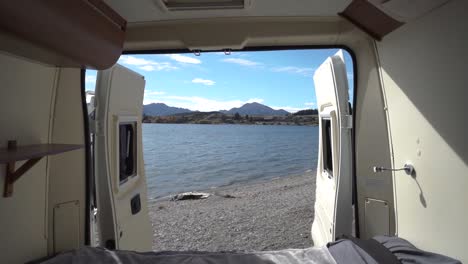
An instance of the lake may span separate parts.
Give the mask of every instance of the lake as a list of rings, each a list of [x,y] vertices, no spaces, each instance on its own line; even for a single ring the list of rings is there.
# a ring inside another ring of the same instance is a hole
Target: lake
[[[317,165],[318,137],[318,126],[273,126],[251,125],[207,125],[185,124],[143,124],[143,147],[149,198],[156,198],[185,191],[202,190],[239,183],[245,183],[271,179],[285,176],[309,174],[314,173]]]

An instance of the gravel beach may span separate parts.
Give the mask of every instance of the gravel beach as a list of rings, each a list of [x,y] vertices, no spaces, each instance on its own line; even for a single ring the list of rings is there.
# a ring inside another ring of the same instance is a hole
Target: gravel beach
[[[150,216],[154,230],[153,241],[153,250],[159,251],[164,250],[230,251],[235,250],[273,250],[291,248],[304,248],[312,246],[310,231],[314,215],[313,207],[315,198],[315,172],[310,172],[302,176],[293,176],[278,178],[272,180],[244,185],[235,185],[203,191],[212,194],[209,198],[201,200],[193,200],[171,201],[167,198],[149,201]]]

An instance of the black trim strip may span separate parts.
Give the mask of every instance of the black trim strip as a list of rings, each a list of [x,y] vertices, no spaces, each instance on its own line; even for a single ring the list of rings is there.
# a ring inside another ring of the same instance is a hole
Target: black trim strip
[[[91,194],[93,179],[92,180],[91,161],[91,155],[90,134],[88,114],[87,108],[85,86],[85,76],[86,70],[81,68],[80,76],[81,86],[80,84],[81,91],[81,95],[83,118],[84,129],[85,155],[85,217],[85,245],[91,245],[91,225],[90,221],[91,219],[90,215],[91,211]]]
[[[353,98],[352,115],[353,119],[352,140],[352,148],[353,156],[352,160],[353,168],[352,167],[353,191],[354,211],[355,229],[355,237],[360,238],[359,217],[359,212],[358,199],[357,186],[356,163],[356,153],[355,134],[356,120],[355,115],[356,111],[358,90],[357,73],[358,72],[356,56],[353,50],[345,45],[291,45],[289,46],[262,46],[244,47],[243,49],[231,50],[229,51],[236,52],[274,51],[283,50],[327,49],[342,49],[348,52],[352,58],[353,68]],[[163,54],[186,53],[193,53],[193,51],[186,49],[166,49],[162,50],[124,50],[123,54],[127,55],[128,54],[134,55],[143,54]],[[202,51],[202,53],[209,52],[223,52],[224,50],[212,50]]]
[[[234,52],[244,52],[267,51],[290,50],[299,50],[330,49],[342,49],[347,51],[354,58],[354,52],[350,48],[345,45],[292,45],[288,46],[259,46],[245,47],[242,49],[229,49],[229,51]],[[143,50],[124,50],[122,54],[127,55],[140,55],[162,54],[189,53],[193,53],[193,51],[186,49],[164,49],[158,50],[147,49]],[[220,50],[202,50],[201,53],[222,52],[226,49],[222,49]]]
[[[357,78],[358,74],[357,60],[355,56],[354,52],[348,52],[352,58],[353,68],[353,97],[352,116],[353,120],[352,135],[352,160],[353,170],[352,168],[353,191],[354,209],[355,231],[355,237],[360,238],[359,214],[358,192],[357,185],[356,162],[356,146],[355,139],[356,119],[355,114],[356,116],[357,96],[357,90],[358,82]]]

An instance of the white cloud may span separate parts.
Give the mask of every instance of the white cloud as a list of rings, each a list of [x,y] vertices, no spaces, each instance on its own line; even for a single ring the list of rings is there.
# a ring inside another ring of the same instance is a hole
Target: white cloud
[[[307,102],[305,103],[304,104],[304,105],[309,106],[315,106],[315,103],[313,102]]]
[[[187,56],[179,54],[170,54],[165,56],[169,57],[171,59],[181,63],[196,64],[200,64],[202,63],[201,60]]]
[[[86,84],[87,83],[95,84],[96,82],[96,76],[94,75],[86,75],[85,80]]]
[[[157,91],[149,90],[145,90],[144,97],[144,104],[148,104],[145,102],[157,102],[159,97],[166,94],[164,91]]]
[[[270,107],[276,110],[278,110],[282,109],[288,112],[293,113],[298,112],[296,111],[304,110],[304,108],[300,108],[288,106],[272,106]]]
[[[133,56],[123,55],[119,58],[119,63],[130,65],[141,66],[146,65],[150,65],[154,63],[154,61],[143,59],[145,58],[138,58]]]
[[[214,85],[215,83],[215,81],[206,79],[198,78],[196,78],[192,80],[192,83],[196,83],[205,85],[210,86]]]
[[[173,70],[177,69],[177,67],[168,62],[159,62],[142,58],[140,58],[133,56],[125,55],[123,55],[119,58],[118,63],[126,65],[129,65],[137,67],[139,69],[146,71],[154,71],[169,70]]]
[[[152,65],[143,65],[145,66],[140,66],[139,68],[146,71],[153,71],[157,69]]]
[[[232,63],[244,66],[257,66],[261,65],[261,63],[245,59],[239,58],[229,58],[227,59],[223,59],[222,61],[230,63]]]
[[[170,106],[186,108],[192,110],[205,111],[209,111],[228,110],[235,107],[239,107],[247,103],[257,102],[260,103],[265,100],[258,98],[252,98],[245,101],[241,100],[217,100],[211,99],[195,96],[159,96],[159,97],[152,99],[145,97],[144,104],[157,103],[164,103]]]
[[[298,74],[306,76],[312,76],[315,70],[314,68],[308,68],[292,66],[287,66],[283,67],[280,67],[272,68],[272,71],[277,72],[285,72],[289,73]]]
[[[167,93],[163,91],[157,91],[145,90],[145,91],[144,95],[146,96],[159,95],[163,95]]]

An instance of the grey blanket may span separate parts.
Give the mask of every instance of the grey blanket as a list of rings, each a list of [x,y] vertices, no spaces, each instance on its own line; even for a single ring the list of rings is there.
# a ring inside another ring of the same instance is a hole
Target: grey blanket
[[[395,255],[399,262],[403,264],[461,264],[461,262],[455,259],[435,253],[424,251],[417,248],[408,241],[397,237],[379,236],[372,238],[377,241],[387,248],[391,253]],[[330,253],[338,264],[378,264],[378,262],[362,249],[351,241],[346,239],[342,239],[328,244]]]
[[[75,264],[90,263],[129,264],[191,264],[216,264],[220,263],[233,264],[298,264],[336,264],[336,263],[326,247],[316,247],[304,249],[291,249],[275,251],[245,252],[247,253],[235,252],[149,252],[141,253],[129,251],[119,251],[121,250],[112,251],[101,248],[83,247],[84,248],[63,253],[40,263],[47,264],[58,264],[71,263]]]

